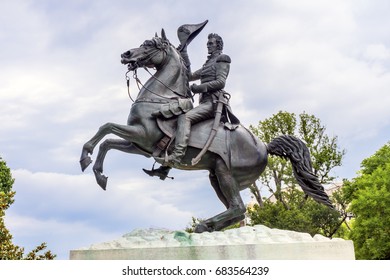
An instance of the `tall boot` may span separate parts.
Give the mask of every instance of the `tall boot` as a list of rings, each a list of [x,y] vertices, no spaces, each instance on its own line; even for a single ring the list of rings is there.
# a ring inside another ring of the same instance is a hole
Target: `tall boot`
[[[171,167],[169,166],[161,166],[156,169],[154,169],[154,164],[152,170],[143,169],[144,172],[150,176],[156,176],[160,178],[161,180],[165,180],[167,178],[174,179],[173,177],[169,177],[168,174],[171,169]]]
[[[169,155],[167,160],[167,164],[171,166],[178,165],[181,163],[181,160],[185,154],[188,145],[191,127],[191,122],[187,119],[185,114],[183,114],[178,117],[176,136],[174,149],[171,155]]]

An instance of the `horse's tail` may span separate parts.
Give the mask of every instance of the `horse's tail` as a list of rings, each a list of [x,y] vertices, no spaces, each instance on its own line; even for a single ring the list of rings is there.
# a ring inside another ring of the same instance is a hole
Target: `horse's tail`
[[[316,201],[325,205],[331,208],[334,208],[327,194],[325,193],[324,188],[320,183],[317,177],[313,174],[310,153],[304,142],[294,136],[286,135],[282,135],[272,140],[267,146],[267,150],[269,154],[289,159],[292,165],[294,175],[298,183],[301,187],[305,194],[311,197]]]

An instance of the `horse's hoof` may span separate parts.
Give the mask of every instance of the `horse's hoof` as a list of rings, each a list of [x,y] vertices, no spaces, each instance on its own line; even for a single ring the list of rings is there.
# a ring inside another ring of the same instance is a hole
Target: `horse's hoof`
[[[210,227],[209,227],[204,223],[198,223],[200,224],[196,225],[194,232],[196,233],[211,232],[214,230]]]
[[[106,189],[108,177],[103,175],[101,175],[98,179],[97,177],[97,182],[100,187],[105,191]]]
[[[80,160],[80,164],[82,172],[86,171],[85,170],[92,162],[91,158],[88,156],[86,157],[85,157]]]
[[[96,180],[98,185],[104,190],[106,190],[107,183],[108,179],[108,177],[103,175],[99,172],[98,171],[94,171]]]

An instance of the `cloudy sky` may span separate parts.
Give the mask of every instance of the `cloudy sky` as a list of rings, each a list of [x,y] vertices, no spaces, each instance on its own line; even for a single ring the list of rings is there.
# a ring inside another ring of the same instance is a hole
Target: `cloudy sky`
[[[224,38],[225,52],[233,59],[226,89],[233,94],[231,105],[245,126],[254,125],[282,110],[299,114],[304,111],[317,116],[327,128],[328,135],[339,137],[339,145],[347,151],[343,166],[335,169],[333,174],[339,178],[354,178],[363,159],[371,155],[390,139],[390,2],[386,0],[268,1],[180,1],[176,0],[158,1],[99,0],[95,1],[32,1],[6,0],[0,2],[0,155],[11,169],[15,180],[16,201],[7,212],[6,221],[14,237],[15,243],[30,249],[44,241],[60,259],[67,259],[69,250],[116,238],[134,229],[151,227],[175,229],[183,229],[189,224],[192,216],[207,218],[224,210],[209,185],[206,171],[188,172],[175,170],[171,172],[175,179],[163,181],[146,176],[140,168],[151,168],[154,160],[113,151],[106,157],[105,172],[109,177],[107,192],[102,191],[96,184],[90,168],[82,174],[78,163],[82,145],[106,122],[126,123],[131,103],[127,95],[124,75],[127,68],[120,64],[120,54],[150,38],[163,27],[172,44],[177,45],[176,29],[184,23],[198,23],[208,19],[209,23],[188,48],[193,69],[199,68],[204,62],[207,55],[206,42],[208,33],[217,32]],[[148,76],[140,70],[140,78],[145,82]],[[243,192],[244,201],[251,198],[247,192]],[[135,94],[137,89],[133,81],[131,91]]]

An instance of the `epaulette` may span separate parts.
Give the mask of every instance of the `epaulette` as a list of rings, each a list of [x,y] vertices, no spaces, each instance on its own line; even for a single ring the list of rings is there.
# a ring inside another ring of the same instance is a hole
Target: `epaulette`
[[[216,61],[217,62],[222,62],[231,63],[231,60],[229,56],[225,54],[220,54],[222,55],[219,55]]]

